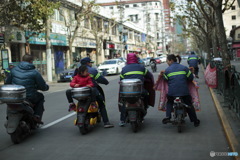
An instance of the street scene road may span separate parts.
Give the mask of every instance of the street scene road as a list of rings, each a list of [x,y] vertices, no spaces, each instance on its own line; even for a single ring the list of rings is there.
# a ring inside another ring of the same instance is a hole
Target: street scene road
[[[45,111],[43,117],[44,125],[33,133],[32,135],[19,144],[16,145],[12,143],[10,137],[6,132],[4,125],[6,118],[6,104],[0,104],[0,160],[54,160],[52,159],[65,160],[67,159],[72,160],[82,159],[95,160],[121,160],[125,159],[138,160],[169,160],[173,159],[182,160],[197,160],[220,159],[224,160],[233,159],[233,157],[221,156],[210,157],[210,152],[230,152],[230,148],[228,143],[218,116],[209,90],[204,80],[202,67],[200,71],[198,82],[200,87],[199,92],[202,110],[196,114],[201,121],[200,127],[195,127],[186,117],[186,123],[181,134],[177,132],[177,127],[170,124],[162,124],[162,120],[165,116],[165,112],[158,111],[157,107],[160,93],[156,92],[155,108],[149,108],[141,130],[136,133],[132,132],[130,125],[123,127],[118,126],[120,116],[117,105],[119,84],[119,75],[107,76],[106,78],[110,81],[109,85],[101,85],[106,95],[106,105],[110,121],[116,126],[113,128],[104,128],[102,123],[93,128],[87,135],[81,135],[78,129],[73,122],[77,115],[73,112],[68,112],[68,103],[64,92],[69,88],[69,83],[50,83],[50,91],[44,92],[45,98]],[[167,63],[157,64],[157,72],[153,73],[156,81],[160,70],[167,69]],[[187,64],[185,60],[181,64]]]

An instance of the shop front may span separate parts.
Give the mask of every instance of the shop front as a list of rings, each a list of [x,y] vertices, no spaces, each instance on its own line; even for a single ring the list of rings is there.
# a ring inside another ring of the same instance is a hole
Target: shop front
[[[11,27],[7,29],[5,33],[5,41],[7,45],[6,46],[7,51],[8,49],[9,57],[9,62],[11,62],[15,65],[16,65],[20,62],[22,57],[25,53],[25,45],[26,41],[25,36],[25,32],[15,27]]]
[[[75,61],[79,61],[81,59],[85,57],[91,57],[95,62],[96,58],[95,54],[96,52],[96,43],[94,39],[78,38],[74,41],[73,45],[74,47],[73,57]]]
[[[42,33],[37,34],[32,32],[27,32],[27,34],[29,37],[28,41],[29,45],[30,54],[34,56],[34,60],[33,64],[35,65],[37,70],[43,75],[46,75],[47,73],[47,64],[46,45],[45,35],[46,34]],[[52,59],[53,69],[54,69],[56,74],[57,74],[63,71],[66,67],[66,59],[67,61],[66,54],[68,47],[67,40],[65,35],[55,34],[51,33],[50,35],[52,50]]]

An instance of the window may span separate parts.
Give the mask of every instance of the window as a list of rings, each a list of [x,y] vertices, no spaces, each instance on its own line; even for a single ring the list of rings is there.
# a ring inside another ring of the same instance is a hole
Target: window
[[[75,21],[75,15],[74,11],[69,11],[69,15],[70,21],[71,22]]]
[[[64,21],[64,15],[63,17],[64,13],[62,9],[60,9],[59,12],[59,21]]]
[[[235,29],[236,27],[236,25],[232,25],[232,29]]]
[[[148,14],[147,17],[147,22],[150,22],[151,18],[150,19],[150,14]]]
[[[237,37],[240,39],[240,35],[239,33]]]
[[[105,33],[109,33],[109,22],[108,21],[104,21],[103,25],[104,23],[104,31]]]
[[[157,40],[160,40],[160,35],[161,34],[157,33]]]
[[[236,6],[232,6],[231,9],[232,10],[236,10]]]
[[[113,9],[113,6],[110,6],[112,7],[108,7],[111,9]]]
[[[96,18],[94,17],[91,21],[91,28],[92,30],[96,30],[97,22]]]
[[[84,27],[88,29],[89,29],[89,20],[86,16],[84,19]]]
[[[133,39],[133,32],[131,32],[133,31],[129,32],[129,39]]]
[[[102,19],[98,18],[97,19],[97,27],[98,31],[102,31]]]
[[[138,20],[138,15],[135,15],[135,22],[139,21]]]
[[[125,8],[129,8],[129,5],[125,5]]]
[[[142,3],[142,6],[146,6],[146,3]]]
[[[133,4],[133,7],[138,7],[138,5],[137,4]]]
[[[155,19],[158,20],[159,20],[159,13],[155,13]]]
[[[115,26],[113,22],[112,21],[111,26],[114,25],[112,28],[112,35],[116,35],[116,28],[117,28],[115,23]]]
[[[236,20],[236,15],[233,15],[232,18],[232,20]]]
[[[57,10],[55,8],[53,16],[52,15],[52,19],[59,21],[64,21],[64,19],[63,15],[63,13],[64,15],[63,10],[59,9],[60,10]]]

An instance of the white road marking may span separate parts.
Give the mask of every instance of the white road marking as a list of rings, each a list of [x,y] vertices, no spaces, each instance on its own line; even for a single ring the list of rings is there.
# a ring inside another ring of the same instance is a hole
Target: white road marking
[[[41,129],[45,129],[54,125],[72,116],[76,114],[76,112],[74,112],[65,116],[50,123],[41,127]]]

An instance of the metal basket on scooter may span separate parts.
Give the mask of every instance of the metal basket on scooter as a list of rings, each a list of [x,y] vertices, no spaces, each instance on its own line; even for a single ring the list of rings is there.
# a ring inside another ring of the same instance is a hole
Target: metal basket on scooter
[[[0,87],[0,101],[3,103],[12,104],[17,103],[21,103],[25,100],[26,96],[26,90],[24,86],[18,85],[4,85]]]
[[[91,89],[88,87],[81,87],[77,88],[72,88],[71,93],[72,91],[72,97],[77,100],[80,101],[78,100],[83,100],[89,97],[90,97],[91,93]]]
[[[141,97],[143,89],[143,84],[141,80],[139,79],[125,79],[121,81],[120,82],[120,97],[125,99],[131,103],[135,103],[136,100],[140,97]]]

